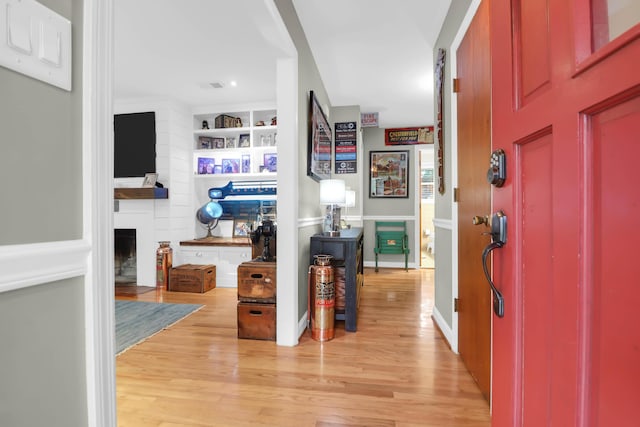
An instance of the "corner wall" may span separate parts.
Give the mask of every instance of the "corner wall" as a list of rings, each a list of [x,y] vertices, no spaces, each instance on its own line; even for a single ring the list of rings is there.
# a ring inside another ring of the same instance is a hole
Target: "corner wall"
[[[319,184],[311,178],[306,175],[309,96],[309,91],[314,91],[330,123],[332,111],[326,91],[310,48],[294,7],[291,0],[274,0],[276,6],[295,45],[298,55],[298,131],[297,140],[299,145],[298,156],[297,187],[298,195],[298,257],[297,261],[298,281],[298,318],[302,319],[306,317],[308,295],[307,282],[310,248],[310,236],[321,231],[321,212],[319,202]]]
[[[455,53],[451,49],[453,43],[471,4],[475,0],[461,0],[452,2],[434,49],[434,64],[437,63],[438,49],[442,48],[446,50],[446,57],[444,75],[444,87],[443,114],[445,191],[442,195],[436,192],[435,211],[434,223],[437,237],[435,244],[435,295],[434,316],[441,329],[449,341],[453,350],[457,352],[457,316],[454,316],[453,305],[453,300],[457,295],[457,265],[457,246],[454,220],[456,207],[453,201],[453,187],[457,184],[455,160],[453,156],[455,151],[453,146],[458,141],[453,137],[454,127],[458,125],[452,119],[454,112],[452,104],[452,58]],[[434,111],[437,111],[437,100],[434,96]]]
[[[84,69],[83,42],[85,1],[81,0],[39,0],[43,5],[72,21],[72,91],[66,91],[0,66],[0,139],[2,143],[0,166],[2,213],[0,224],[0,353],[0,426],[76,426],[87,425],[90,413],[87,397],[87,375],[94,360],[87,362],[86,333],[85,290],[84,267],[89,250],[83,240],[83,89]],[[58,279],[44,265],[55,256],[60,258]],[[65,248],[82,248],[80,255],[69,255]],[[80,265],[79,271],[67,269],[69,264]],[[32,263],[27,254],[38,254]],[[29,268],[15,267],[27,261]]]

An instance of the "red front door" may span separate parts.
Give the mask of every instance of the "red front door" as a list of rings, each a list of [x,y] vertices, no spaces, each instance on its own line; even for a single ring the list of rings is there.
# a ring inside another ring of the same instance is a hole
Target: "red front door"
[[[636,313],[640,304],[640,225],[640,83],[640,24],[615,34],[615,22],[607,19],[607,6],[616,4],[606,0],[495,0],[491,2],[492,108],[492,149],[504,148],[507,158],[507,179],[504,186],[493,190],[493,210],[503,210],[508,218],[508,238],[506,246],[493,252],[493,279],[505,298],[504,318],[493,317],[492,408],[493,426],[638,426],[640,397],[640,322]]]

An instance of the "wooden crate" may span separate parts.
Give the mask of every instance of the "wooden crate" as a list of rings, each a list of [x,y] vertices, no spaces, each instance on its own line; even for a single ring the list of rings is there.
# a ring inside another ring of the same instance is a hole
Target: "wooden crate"
[[[239,302],[237,308],[238,338],[276,341],[276,304],[260,304]]]
[[[169,291],[178,292],[183,292],[204,293],[216,287],[216,265],[211,265],[184,264],[171,269],[170,274],[169,287]]]
[[[242,263],[238,267],[238,300],[242,302],[276,303],[276,262],[262,262],[250,261]]]

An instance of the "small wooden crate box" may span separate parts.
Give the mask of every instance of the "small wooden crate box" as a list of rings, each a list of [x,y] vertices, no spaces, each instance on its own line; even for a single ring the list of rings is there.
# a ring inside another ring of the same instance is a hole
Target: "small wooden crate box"
[[[169,285],[169,291],[178,292],[183,292],[204,293],[216,287],[216,265],[210,265],[184,264],[171,269]]]
[[[276,303],[276,262],[262,262],[250,261],[244,262],[238,266],[238,300],[242,302]]]
[[[247,303],[239,302],[237,308],[238,338],[264,340],[276,341],[276,304],[265,304]]]

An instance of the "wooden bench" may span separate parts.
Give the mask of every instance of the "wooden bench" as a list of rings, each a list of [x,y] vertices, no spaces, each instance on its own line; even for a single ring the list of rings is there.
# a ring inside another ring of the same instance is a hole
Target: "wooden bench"
[[[374,248],[375,258],[375,271],[378,272],[378,254],[404,254],[405,262],[405,270],[408,270],[408,256],[409,252],[408,243],[408,237],[406,231],[406,221],[375,221],[375,244]]]

